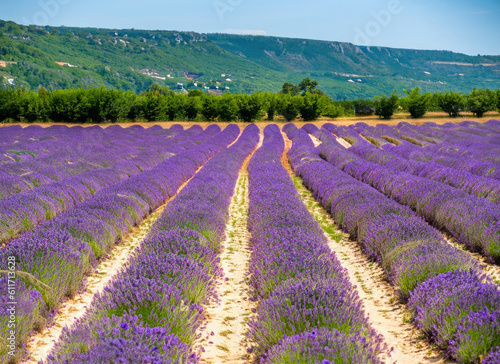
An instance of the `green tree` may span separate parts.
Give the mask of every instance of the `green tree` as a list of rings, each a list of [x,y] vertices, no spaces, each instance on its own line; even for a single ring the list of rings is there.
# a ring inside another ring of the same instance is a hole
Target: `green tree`
[[[299,91],[300,91],[298,87],[295,85],[291,83],[285,83],[282,87],[281,93],[284,94],[289,94],[293,96],[298,95]]]
[[[141,113],[144,118],[148,121],[160,121],[166,119],[165,110],[165,106],[163,102],[163,98],[158,94],[154,92],[150,93],[146,93],[144,101],[142,104],[142,108]]]
[[[183,109],[183,105],[184,97],[179,95],[173,94],[169,94],[162,97],[162,106],[164,110],[164,115],[168,116],[168,120],[173,121],[179,116],[181,116]]]
[[[446,92],[438,95],[438,105],[441,110],[449,114],[450,117],[454,117],[458,116],[461,111],[463,111],[465,104],[464,96],[462,94],[455,92]]]
[[[429,104],[430,96],[429,94],[420,94],[421,88],[417,87],[410,90],[411,91],[404,90],[407,96],[403,100],[402,98],[403,107],[410,113],[413,118],[421,118],[424,116],[428,109]]]
[[[103,84],[100,88],[96,88],[87,90],[84,90],[89,102],[89,107],[87,110],[87,115],[89,119],[96,123],[102,122],[106,120],[106,113],[107,113],[105,105],[106,99],[106,89]]]
[[[203,98],[202,103],[202,107],[201,112],[205,119],[210,120],[208,121],[213,121],[217,119],[219,115],[219,105],[218,101],[215,96],[209,95],[205,95]]]
[[[399,99],[398,95],[396,93],[392,93],[390,97],[384,95],[375,98],[375,114],[385,119],[390,119],[398,107],[398,103]]]
[[[38,95],[31,92],[27,92],[20,94],[22,95],[19,101],[19,117],[22,117],[26,121],[31,123],[38,120],[45,121],[45,117],[46,113],[45,106],[41,99],[38,96]]]
[[[317,94],[313,94],[309,92],[306,92],[303,97],[303,99],[299,107],[300,114],[304,120],[309,121],[318,119],[322,114],[324,110],[327,103],[327,99],[325,96]]]
[[[184,104],[184,114],[188,119],[189,120],[196,120],[202,108],[202,103],[200,97],[192,97],[189,95],[185,101]]]
[[[237,96],[238,112],[240,119],[246,122],[250,122],[256,119],[260,118],[261,111],[264,104],[263,99],[264,96],[260,93],[255,93],[251,95],[243,94]]]
[[[146,119],[146,117],[144,113],[146,106],[147,97],[144,95],[139,95],[134,98],[134,99],[127,116],[127,119],[136,121],[134,120]]]
[[[303,95],[309,93],[316,93],[318,84],[318,82],[309,78],[306,78],[300,82],[297,86],[297,87]]]
[[[50,95],[50,93],[44,87],[40,87],[37,94],[39,101],[41,105],[39,112],[39,117],[37,118],[41,121],[46,121],[49,119],[50,107],[49,101]]]
[[[430,94],[429,98],[428,111],[434,111],[436,112],[441,111],[443,110],[439,107],[440,93],[435,93],[435,92]]]
[[[496,106],[496,96],[495,92],[489,89],[484,90],[474,88],[471,92],[466,98],[466,108],[478,117],[482,117],[486,112],[490,111],[495,110]]]
[[[500,113],[500,89],[497,89],[496,94],[496,107],[497,111],[499,111]]]
[[[174,94],[173,93],[173,92],[169,90],[168,86],[162,86],[157,82],[153,82],[149,87],[144,93],[145,94],[162,95]]]
[[[293,97],[300,94],[304,95],[307,93],[322,93],[317,90],[318,82],[309,78],[305,78],[297,85],[290,83],[285,83],[282,87],[281,94],[291,94]]]
[[[303,97],[301,96],[293,96],[289,94],[287,95],[283,95],[279,98],[278,103],[278,110],[280,114],[284,117],[286,121],[292,121],[296,119],[299,115]]]
[[[193,89],[195,90],[189,90],[188,95],[190,97],[194,97],[201,96],[203,95],[203,91],[198,89]]]
[[[276,94],[272,93],[266,93],[264,97],[264,105],[263,107],[267,114],[267,120],[273,121],[276,113],[277,111],[278,100],[278,96]]]
[[[219,98],[219,117],[221,121],[233,121],[237,120],[239,111],[238,104],[236,100],[236,97],[230,94],[225,94]]]
[[[92,105],[84,89],[76,89],[56,90],[50,93],[49,102],[49,110],[50,119],[57,122],[62,122],[83,123],[91,120],[91,111]]]
[[[105,103],[106,107],[105,120],[112,122],[116,122],[127,118],[132,106],[135,102],[137,96],[131,91],[124,92],[115,90],[109,90],[108,96]]]
[[[345,109],[340,105],[333,102],[329,102],[326,106],[323,112],[323,115],[330,118],[337,118],[337,117],[345,115]]]

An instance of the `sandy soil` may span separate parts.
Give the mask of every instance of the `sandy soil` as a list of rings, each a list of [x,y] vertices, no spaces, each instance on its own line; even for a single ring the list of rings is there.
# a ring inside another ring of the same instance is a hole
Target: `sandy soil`
[[[399,303],[394,289],[384,278],[385,274],[379,264],[371,262],[367,255],[363,253],[357,242],[348,239],[348,235],[339,230],[335,223],[328,214],[314,198],[310,191],[300,182],[298,192],[309,210],[322,227],[329,227],[329,233],[325,233],[330,248],[347,271],[351,283],[356,286],[359,295],[363,303],[364,309],[373,328],[382,335],[389,348],[393,348],[390,358],[382,357],[381,359],[389,363],[395,362],[400,364],[427,363],[450,363],[454,362],[446,359],[444,353],[433,348],[423,337],[422,333],[407,321],[409,316],[404,305]],[[282,162],[293,178],[294,176],[285,153]],[[285,137],[287,151],[291,147],[291,141]]]
[[[337,142],[343,146],[344,148],[349,149],[352,145],[344,139],[339,137],[334,134],[333,134],[336,138]],[[313,142],[315,147],[318,147],[322,142],[312,134],[309,134],[309,135]]]
[[[321,143],[321,141],[313,135],[311,134],[309,134],[309,135],[313,142],[315,147],[318,147]],[[286,150],[289,150],[291,146],[290,146],[286,148],[288,149]],[[282,135],[285,137],[285,134]]]
[[[307,122],[299,120],[293,122],[299,128],[308,123],[316,124],[319,127],[326,123],[331,123],[337,125],[350,125],[362,122],[372,126],[379,124],[392,125],[396,125],[402,121],[406,121],[412,124],[420,125],[426,122],[434,122],[438,124],[443,124],[448,122],[457,123],[467,120],[481,122],[485,122],[491,119],[500,119],[500,114],[495,112],[486,113],[484,117],[478,118],[469,113],[464,113],[460,116],[455,118],[451,118],[446,114],[438,112],[431,112],[426,114],[426,118],[416,119],[412,119],[408,113],[398,113],[390,120],[381,119],[376,116],[362,117],[344,117],[335,119],[325,118],[321,118],[313,122]],[[168,128],[174,124],[179,124],[187,128],[195,125],[199,125],[205,128],[214,122],[184,121],[170,121],[148,122],[143,121],[141,122],[122,122],[116,124],[125,127],[129,127],[133,125],[140,125],[147,128],[158,124],[164,128]],[[20,125],[24,127],[31,125],[39,125],[43,127],[47,127],[53,125],[66,125],[70,126],[79,125],[85,127],[99,125],[103,127],[107,127],[115,124],[108,123],[98,124],[89,123],[83,124],[59,123],[28,123],[4,124],[0,123],[0,127],[12,125]],[[274,121],[269,121],[265,120],[254,123],[262,129],[269,124],[278,124],[281,128],[286,122],[278,118]],[[228,122],[216,122],[223,128],[232,123]],[[238,125],[243,129],[248,123],[239,122]]]
[[[349,149],[352,145],[344,139],[339,137],[336,137],[337,142],[343,146],[344,148]]]
[[[99,264],[95,271],[88,276],[81,291],[74,297],[63,302],[57,310],[55,315],[48,326],[42,331],[33,335],[28,341],[26,349],[27,354],[22,362],[33,364],[45,359],[52,349],[59,337],[64,327],[71,327],[77,320],[83,316],[90,305],[94,297],[98,292],[102,292],[106,286],[120,270],[138,247],[149,231],[151,227],[161,215],[164,210],[168,205],[185,186],[191,180],[189,179],[177,190],[177,194],[173,196],[136,226],[128,233],[122,237],[121,241],[114,247],[106,259]]]
[[[247,168],[251,155],[245,162],[240,172],[233,197],[229,209],[229,219],[226,228],[227,239],[222,243],[221,266],[225,275],[216,283],[219,302],[212,302],[204,307],[207,320],[198,331],[199,339],[196,344],[198,353],[201,358],[201,363],[209,364],[230,363],[244,363],[251,360],[251,355],[246,351],[249,347],[246,336],[247,328],[246,324],[256,306],[250,299],[248,280],[248,267],[251,253],[249,245],[250,235],[247,229],[248,205],[248,177]],[[262,136],[258,148],[262,141]]]

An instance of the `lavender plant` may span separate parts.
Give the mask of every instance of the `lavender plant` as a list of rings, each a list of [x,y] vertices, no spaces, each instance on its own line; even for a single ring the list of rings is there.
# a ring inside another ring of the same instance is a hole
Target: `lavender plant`
[[[397,286],[400,296],[404,299],[409,297],[408,307],[413,314],[414,323],[439,345],[447,350],[450,356],[465,362],[476,362],[498,344],[496,340],[497,322],[495,318],[500,307],[500,292],[496,284],[480,275],[480,268],[476,260],[447,244],[436,230],[427,225],[410,210],[389,199],[373,188],[355,179],[317,157],[318,152],[306,139],[305,131],[288,126],[286,131],[295,141],[288,155],[295,173],[302,177],[305,184],[342,227],[358,240],[368,254],[381,263],[391,282]],[[349,151],[345,149],[341,152],[331,149],[324,155],[341,168],[351,162]],[[478,327],[479,323],[483,326],[477,330],[477,336],[471,332]],[[361,174],[364,178],[371,173],[367,171]]]
[[[100,231],[105,233],[99,241],[99,234],[94,235],[97,243],[102,240],[105,245],[109,245],[109,240],[113,235],[117,239],[133,224],[136,217],[144,214],[143,208],[147,206],[146,211],[152,211],[176,192],[177,188],[186,180],[195,174],[196,170],[215,154],[222,150],[237,137],[239,130],[229,128],[194,148],[171,158],[152,169],[127,180],[109,190],[101,191],[98,195],[50,222],[41,225],[27,236],[14,240],[3,250],[4,254],[0,258],[0,264],[6,267],[5,260],[9,256],[15,256],[20,269],[28,272],[45,284],[52,288],[49,292],[41,292],[44,302],[45,318],[64,296],[72,294],[81,284],[86,271],[95,264],[94,253],[89,244],[72,235],[72,231],[77,232],[84,230],[87,219],[103,221],[107,224]],[[25,327],[18,327],[20,331],[30,332],[35,328],[28,319]],[[148,313],[152,321],[161,320],[156,311]],[[130,214],[129,207],[136,206],[140,210]],[[63,225],[59,225],[59,220],[68,218]],[[51,237],[57,232],[59,238],[56,240]],[[99,329],[87,331],[97,334]],[[209,133],[218,133],[212,127]],[[57,226],[59,230],[53,230],[51,226]],[[102,245],[102,252],[106,251],[106,247]],[[142,204],[137,203],[142,200]]]
[[[250,263],[251,285],[259,301],[255,317],[249,322],[250,328],[249,337],[255,345],[255,351],[262,362],[310,362],[321,359],[325,363],[334,358],[366,358],[369,363],[376,363],[378,353],[383,350],[380,338],[370,326],[362,309],[360,299],[334,254],[330,252],[321,228],[302,203],[288,174],[281,164],[284,142],[277,125],[265,127],[263,145],[255,154],[249,164],[249,192],[250,202],[249,225],[252,235],[252,254]],[[319,340],[334,338],[338,333],[355,345],[332,344],[331,348],[319,345]],[[318,330],[322,330],[317,342],[312,340]],[[373,354],[364,356],[369,352]]]
[[[48,359],[48,363],[91,362],[107,363],[113,361],[154,363],[186,363],[197,362],[196,356],[191,353],[196,331],[203,318],[202,304],[214,297],[213,280],[221,274],[218,264],[219,241],[223,238],[229,204],[242,163],[258,142],[258,127],[247,127],[237,142],[208,161],[164,211],[130,261],[105,289],[103,294],[96,296],[88,312],[71,329],[65,329],[63,336]],[[227,134],[237,136],[240,129],[234,125],[225,129]],[[193,208],[202,198],[206,198],[202,208]],[[129,326],[141,327],[140,336],[134,327],[131,332]],[[151,339],[143,333],[152,333]],[[157,340],[155,333],[162,334]]]

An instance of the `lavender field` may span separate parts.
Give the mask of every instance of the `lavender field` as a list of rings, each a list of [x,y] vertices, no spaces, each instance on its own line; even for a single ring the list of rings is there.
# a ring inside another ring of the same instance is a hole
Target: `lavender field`
[[[0,131],[0,364],[23,363],[67,364],[102,363],[344,363],[500,363],[500,119],[480,122],[379,125],[290,124],[208,126],[132,127],[4,126]]]

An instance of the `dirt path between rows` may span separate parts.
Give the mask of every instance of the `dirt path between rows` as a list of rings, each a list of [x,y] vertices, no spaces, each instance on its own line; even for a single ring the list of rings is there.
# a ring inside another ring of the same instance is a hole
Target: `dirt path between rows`
[[[386,357],[380,358],[388,363],[408,364],[427,363],[441,364],[454,362],[444,358],[444,353],[434,349],[428,341],[424,339],[420,331],[407,322],[408,315],[405,306],[399,303],[393,286],[385,279],[385,275],[379,264],[370,261],[367,255],[363,253],[358,243],[349,239],[348,235],[341,231],[330,216],[314,198],[311,192],[302,184],[302,180],[294,175],[285,153],[291,146],[291,142],[284,134],[286,146],[282,162],[294,181],[302,199],[308,209],[325,231],[329,246],[341,263],[342,267],[346,269],[351,283],[357,287],[358,293],[363,303],[364,309],[373,328],[382,335],[389,348],[393,348],[390,359]]]
[[[247,166],[252,154],[245,160],[239,175],[229,209],[229,218],[226,228],[226,240],[222,242],[221,265],[225,275],[216,283],[217,294],[219,298],[218,302],[212,302],[204,307],[206,317],[206,321],[198,331],[199,337],[195,346],[202,364],[246,363],[253,359],[247,350],[251,347],[247,342],[246,332],[248,328],[247,323],[251,317],[256,306],[250,299],[248,279],[248,270],[251,250],[249,245],[250,239],[250,234],[247,228],[248,210],[248,177]],[[261,132],[261,139],[256,149],[260,147],[263,138]]]
[[[338,143],[342,145],[344,148],[349,149],[352,145],[344,139],[335,135],[336,134],[331,134],[334,135]],[[322,142],[312,134],[309,134],[309,135],[312,140],[315,147],[318,147]]]
[[[180,186],[175,195],[169,199],[130,231],[122,237],[121,241],[112,249],[107,258],[98,265],[94,272],[87,277],[82,289],[76,296],[61,303],[60,307],[56,310],[56,314],[51,321],[51,324],[40,332],[35,334],[28,340],[26,348],[27,352],[23,360],[23,363],[33,364],[45,359],[53,348],[59,337],[64,327],[71,327],[77,320],[83,316],[90,305],[95,295],[101,292],[116,275],[129,259],[149,232],[151,227],[161,215],[167,206],[188,183],[192,179],[189,179]],[[202,168],[201,166],[195,174]]]

